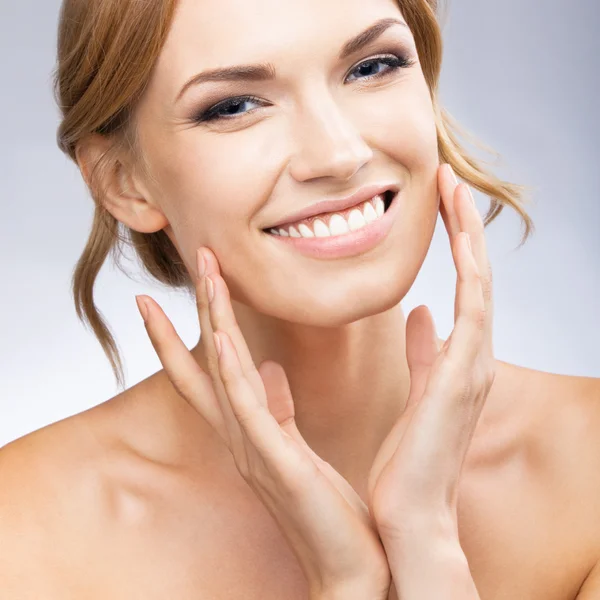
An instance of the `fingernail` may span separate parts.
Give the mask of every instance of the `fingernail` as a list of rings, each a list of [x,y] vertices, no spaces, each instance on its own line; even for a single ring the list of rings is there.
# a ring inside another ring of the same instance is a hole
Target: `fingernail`
[[[212,302],[214,298],[214,285],[211,279],[207,275],[206,280],[206,288],[209,301],[210,302]]]
[[[472,248],[471,243],[470,236],[467,232],[466,234],[466,240],[468,247],[470,251],[471,252],[472,252]]]
[[[201,249],[197,249],[197,262],[198,276],[200,277],[204,276],[206,269],[206,262],[205,260]]]
[[[458,180],[454,171],[452,167],[448,162],[446,165],[446,166],[452,178],[455,185],[458,185]]]
[[[471,200],[474,206],[475,205],[476,205],[474,196],[472,192],[471,187],[467,185],[467,189],[468,189]]]
[[[220,339],[216,333],[213,333],[213,336],[216,349],[218,357],[219,356],[220,356],[222,351]]]
[[[138,308],[139,311],[143,318],[144,322],[147,322],[148,316],[148,307],[146,303],[141,297],[142,296],[136,296],[136,301]]]

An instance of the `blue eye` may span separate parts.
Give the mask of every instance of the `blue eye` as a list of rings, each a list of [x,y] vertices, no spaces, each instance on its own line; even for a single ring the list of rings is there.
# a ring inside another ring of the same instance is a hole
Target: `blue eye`
[[[195,119],[195,121],[200,122],[212,121],[220,119],[229,119],[236,116],[247,113],[238,111],[240,107],[247,103],[254,102],[260,103],[260,99],[252,96],[243,96],[245,97],[240,97],[228,99],[210,108]]]
[[[378,63],[387,65],[388,69],[382,72],[378,72],[373,75],[367,73],[368,77],[363,77],[360,79],[370,79],[387,75],[401,68],[405,68],[413,65],[414,62],[402,56],[392,55],[388,55],[386,56],[376,57],[367,60],[361,63],[355,68],[353,72],[377,65]]]
[[[359,77],[358,80],[368,80],[380,78],[388,76],[400,69],[409,67],[414,65],[416,61],[401,55],[391,54],[387,55],[371,58],[361,63],[353,69],[352,73],[359,71],[365,77]],[[242,96],[227,99],[209,108],[193,118],[193,121],[198,123],[221,120],[231,120],[247,114],[252,110],[242,111],[239,108],[248,103],[253,103],[264,104],[264,101],[254,96]],[[373,74],[369,73],[377,64],[383,64],[387,66],[387,69],[378,71]]]

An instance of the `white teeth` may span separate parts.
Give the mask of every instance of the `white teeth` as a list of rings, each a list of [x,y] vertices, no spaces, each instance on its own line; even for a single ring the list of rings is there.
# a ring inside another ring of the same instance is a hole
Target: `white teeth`
[[[300,224],[299,227],[299,231],[302,237],[311,238],[311,237],[315,237],[312,231],[304,224]]]
[[[334,214],[330,217],[328,226],[322,219],[316,219],[312,224],[313,229],[309,228],[306,224],[302,223],[297,228],[291,225],[287,230],[283,228],[269,230],[271,233],[285,237],[299,238],[326,237],[342,235],[351,231],[355,231],[380,218],[385,213],[385,206],[382,195],[378,195],[373,199],[364,203],[362,211],[357,208],[351,211],[347,220],[339,214]]]
[[[313,224],[313,230],[316,237],[329,237],[331,234],[329,229],[325,223],[319,219],[316,219]]]
[[[349,226],[350,230],[354,231],[359,229],[363,227],[367,224],[363,215],[357,208],[350,213],[348,221]]]
[[[374,221],[378,218],[378,215],[376,211],[373,207],[371,203],[368,203],[365,208],[363,212],[364,217],[367,223]]]
[[[350,230],[348,223],[342,216],[338,214],[334,214],[331,218],[329,224],[329,229],[332,235],[341,235],[349,232]]]

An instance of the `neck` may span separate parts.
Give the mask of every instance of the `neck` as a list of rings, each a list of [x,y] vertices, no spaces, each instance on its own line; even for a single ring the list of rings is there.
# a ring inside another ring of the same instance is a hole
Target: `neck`
[[[309,446],[324,460],[330,463],[357,491],[364,499],[369,471],[383,441],[405,408],[410,383],[405,351],[405,318],[400,304],[385,312],[336,328],[316,328],[285,322],[260,314],[235,301],[233,310],[257,368],[266,358],[279,363],[285,369],[294,401],[297,426]],[[201,342],[191,351],[201,366],[207,367]]]

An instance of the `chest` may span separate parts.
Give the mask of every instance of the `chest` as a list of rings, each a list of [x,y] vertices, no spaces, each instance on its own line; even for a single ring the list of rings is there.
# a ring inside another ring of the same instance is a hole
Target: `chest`
[[[306,600],[307,591],[303,575],[290,548],[262,504],[241,487],[198,498],[173,495],[166,504],[152,500],[153,514],[146,514],[138,529],[134,526],[115,528],[112,538],[104,540],[106,561],[96,561],[95,576],[102,591],[98,598],[161,600],[168,596],[183,600],[215,599]],[[513,460],[505,464],[502,472],[473,469],[463,477],[459,503],[459,536],[481,598],[487,600],[566,600],[574,598],[584,576],[579,540],[587,523],[573,502],[564,502],[560,493],[553,495],[524,467],[523,461]]]

